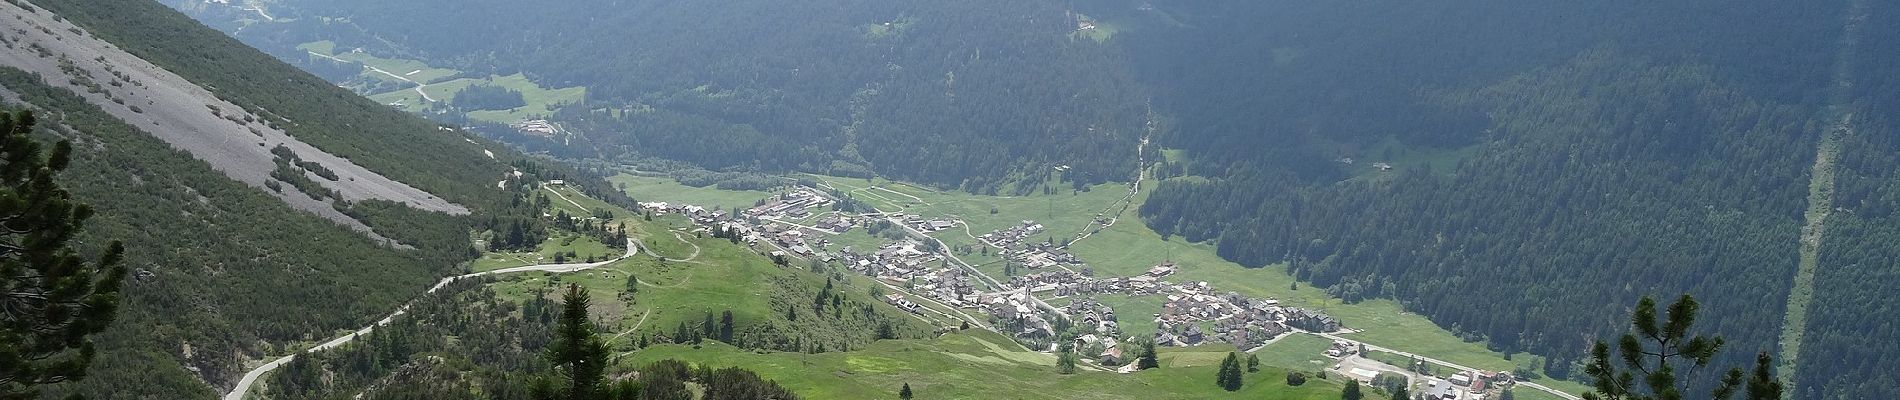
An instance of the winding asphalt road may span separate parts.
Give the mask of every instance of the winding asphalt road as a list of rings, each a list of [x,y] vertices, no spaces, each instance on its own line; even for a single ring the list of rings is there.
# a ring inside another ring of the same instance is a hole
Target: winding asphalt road
[[[444,278],[424,293],[433,293],[451,283],[460,279],[484,276],[525,272],[551,272],[562,273],[580,271],[599,267],[631,257],[638,253],[637,243],[630,238],[627,245],[627,252],[621,257],[605,261],[589,263],[543,264],[484,271]],[[224,396],[222,400],[243,400],[250,389],[261,376],[293,360],[297,354],[292,354],[277,359],[248,371],[234,388]],[[347,343],[360,336],[370,333],[374,328],[388,324],[396,317],[405,314],[410,305],[406,304],[389,315],[368,326],[317,345],[300,353],[315,352],[331,349]]]

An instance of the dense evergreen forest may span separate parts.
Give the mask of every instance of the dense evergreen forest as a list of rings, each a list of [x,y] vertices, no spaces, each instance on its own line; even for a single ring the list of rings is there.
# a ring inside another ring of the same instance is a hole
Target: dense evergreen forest
[[[1142,95],[1118,50],[1077,33],[1078,18],[1059,3],[995,1],[949,2],[839,0],[799,3],[757,0],[699,3],[597,0],[541,3],[510,1],[297,1],[277,3],[272,11],[283,15],[332,17],[250,27],[242,36],[297,60],[308,58],[287,49],[301,42],[328,40],[465,71],[504,74],[521,72],[547,87],[587,86],[587,105],[564,108],[557,118],[587,135],[604,159],[636,154],[690,161],[709,168],[881,175],[980,192],[1036,190],[1011,183],[1041,181],[1066,164],[1066,177],[1085,184],[1133,178],[1132,150],[1147,116]]]
[[[1702,298],[1713,328],[1731,340],[1724,364],[1743,365],[1755,351],[1774,351],[1797,256],[1797,239],[1816,140],[1829,123],[1823,115],[1845,12],[1843,2],[1788,4],[1765,2],[1411,2],[1375,1],[1351,3],[1230,2],[1165,5],[1146,11],[1106,1],[1131,28],[1118,36],[1175,126],[1160,143],[1188,151],[1163,165],[1166,179],[1140,211],[1145,221],[1162,234],[1216,242],[1222,256],[1256,267],[1284,261],[1289,272],[1348,300],[1390,297],[1462,335],[1504,351],[1530,351],[1551,356],[1544,373],[1572,378],[1589,340],[1620,330],[1622,310],[1642,294],[1690,292]]]
[[[467,110],[503,110],[526,106],[523,94],[519,91],[496,86],[484,85],[472,85],[456,93],[450,103],[455,107]]]
[[[1837,87],[1851,102],[1837,105],[1832,112],[1852,115],[1849,130],[1844,134],[1832,215],[1828,217],[1814,284],[1815,291],[1806,329],[1806,336],[1797,365],[1796,384],[1790,391],[1797,398],[1853,399],[1900,398],[1900,356],[1900,324],[1900,311],[1891,295],[1900,285],[1900,168],[1900,119],[1892,111],[1900,109],[1900,77],[1891,71],[1900,61],[1900,53],[1890,51],[1900,45],[1900,3],[1868,1],[1861,22],[1858,48],[1846,72],[1854,77],[1852,86]]]

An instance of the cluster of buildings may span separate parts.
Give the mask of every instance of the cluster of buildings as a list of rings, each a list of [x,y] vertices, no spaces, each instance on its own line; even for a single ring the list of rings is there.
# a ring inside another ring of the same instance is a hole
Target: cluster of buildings
[[[1067,265],[1083,265],[1082,261],[1055,243],[1046,242],[1036,243],[1030,238],[1045,231],[1044,226],[1031,220],[1023,220],[1020,224],[990,232],[978,237],[979,240],[991,246],[1004,249],[1000,256],[1017,265],[1031,270]]]
[[[547,137],[553,136],[559,132],[558,128],[547,120],[541,119],[531,119],[517,122],[511,125],[511,127],[522,133],[536,136]]]
[[[1121,334],[1117,317],[1113,308],[1087,298],[1076,300],[1063,309],[1080,328],[1081,334],[1075,338],[1074,349],[1078,355],[1093,359],[1104,365],[1119,365],[1127,362],[1127,358],[1136,351],[1124,349],[1123,343],[1116,338]]]
[[[1093,287],[1094,280],[1077,273],[1064,270],[1052,270],[1010,277],[1008,284],[1011,287],[1028,289],[1031,293],[1040,292],[1055,292],[1055,296],[1065,296],[1078,293],[1081,288]]]
[[[1431,378],[1421,391],[1423,399],[1434,400],[1480,400],[1498,397],[1499,393],[1516,382],[1509,372],[1475,371],[1461,371],[1443,379]]]
[[[901,221],[901,223],[915,230],[928,233],[946,230],[956,227],[957,221],[954,220],[941,218],[927,219],[918,215],[908,215],[901,213],[890,213],[886,215],[893,221]]]
[[[678,204],[663,202],[640,202],[639,206],[642,210],[658,214],[665,213],[674,213],[687,216],[700,225],[711,226],[723,222],[729,222],[729,213],[720,210],[710,209],[695,205],[685,204]],[[558,181],[551,181],[549,185],[554,185]]]
[[[915,240],[908,239],[885,245],[872,252],[860,252],[848,246],[837,253],[837,260],[842,262],[850,270],[894,285],[908,287],[912,293],[923,296],[952,307],[970,307],[977,304],[977,289],[967,272],[961,269],[946,267],[943,255],[924,251],[921,243]]]
[[[1052,319],[1057,318],[1041,310],[1037,300],[1027,291],[1011,291],[977,295],[977,307],[997,318],[997,331],[1010,335],[1018,341],[1030,345],[1044,344],[1046,350],[1054,350],[1057,332]]]
[[[863,225],[868,217],[826,212],[811,226],[777,220],[784,217],[802,218],[833,201],[816,190],[801,187],[765,200],[743,212],[744,218],[695,206],[643,203],[650,210],[687,214],[705,226],[734,234],[750,245],[764,240],[779,248],[773,255],[795,255],[840,264],[852,271],[907,289],[912,294],[956,308],[977,309],[997,318],[997,329],[1027,344],[1053,346],[1057,333],[1053,321],[1066,316],[1084,337],[1093,337],[1077,349],[1092,349],[1083,355],[1118,364],[1123,320],[1118,318],[1113,309],[1086,296],[1101,294],[1166,296],[1161,312],[1151,316],[1158,329],[1155,339],[1160,346],[1192,346],[1214,341],[1231,343],[1241,348],[1252,348],[1294,330],[1333,332],[1341,329],[1338,320],[1317,311],[1281,306],[1277,300],[1250,298],[1233,293],[1215,294],[1207,282],[1176,283],[1163,280],[1179,270],[1173,263],[1158,264],[1141,275],[1098,279],[1087,275],[1086,264],[1057,245],[1030,240],[1046,228],[1032,220],[979,236],[986,244],[1004,248],[1003,257],[1034,272],[1010,277],[1003,291],[981,293],[970,271],[949,265],[946,254],[915,239],[904,239],[867,252],[847,246],[837,252],[827,251],[829,234],[843,233]],[[886,213],[883,218],[926,233],[956,227],[957,221]],[[889,295],[884,301],[911,312],[921,312],[921,307],[902,295]],[[1035,297],[1039,294],[1076,298],[1067,307],[1053,308]],[[1074,272],[1068,265],[1081,266],[1084,273]]]
[[[979,236],[980,240],[995,247],[1004,248],[1011,248],[1033,236],[1044,231],[1044,226],[1031,220],[1022,220],[1021,224],[990,232]]]
[[[831,213],[820,218],[814,225],[815,228],[838,234],[846,233],[855,227],[859,225],[859,218],[840,213]]]
[[[745,211],[746,215],[754,217],[782,217],[801,218],[811,215],[814,209],[831,205],[833,200],[816,190],[806,187],[800,186],[788,192],[768,198],[758,205]]]

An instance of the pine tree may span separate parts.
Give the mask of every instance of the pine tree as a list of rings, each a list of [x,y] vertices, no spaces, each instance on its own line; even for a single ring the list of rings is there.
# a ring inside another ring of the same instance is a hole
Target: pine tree
[[[1766,352],[1758,353],[1754,371],[1746,386],[1746,400],[1777,400],[1782,399],[1783,385],[1772,373],[1772,359]]]
[[[1594,379],[1594,391],[1582,395],[1587,400],[1677,400],[1685,398],[1683,382],[1678,379],[1678,371],[1692,375],[1706,366],[1723,345],[1721,337],[1688,336],[1700,306],[1693,297],[1685,294],[1678,298],[1659,319],[1656,301],[1646,296],[1640,300],[1631,318],[1634,332],[1624,334],[1618,342],[1616,356],[1610,355],[1610,346],[1600,340],[1591,348],[1591,359],[1584,371]],[[1733,368],[1727,372],[1713,389],[1708,398],[1720,400],[1730,398],[1743,379],[1741,368]],[[1747,390],[1752,394],[1773,392],[1778,399],[1781,388],[1764,385],[1758,389],[1752,381]],[[1769,374],[1766,361],[1759,361],[1756,375]],[[1613,357],[1620,359],[1627,370],[1620,370],[1610,361]],[[1764,352],[1757,359],[1768,358]],[[1636,372],[1644,373],[1640,379]]]
[[[1072,351],[1063,351],[1058,355],[1057,364],[1058,373],[1066,375],[1075,373],[1076,371],[1077,355]]]
[[[1244,380],[1240,365],[1236,353],[1230,352],[1223,361],[1217,372],[1217,385],[1228,391],[1238,391],[1243,385]]]
[[[589,295],[576,284],[571,283],[563,299],[563,307],[554,343],[550,345],[547,356],[558,372],[568,379],[567,398],[572,399],[593,399],[600,390],[604,375],[608,350],[606,346],[594,331],[594,327],[588,317]]]
[[[900,399],[908,400],[912,399],[914,395],[910,386],[905,382],[900,390],[899,395]]]
[[[730,310],[726,310],[722,314],[719,325],[719,341],[732,345],[734,334],[734,316]]]
[[[88,336],[103,330],[113,319],[119,302],[118,292],[126,272],[119,264],[125,250],[117,240],[108,244],[95,262],[90,264],[67,245],[93,211],[88,205],[76,202],[54,182],[54,175],[67,167],[72,148],[68,142],[57,142],[50,154],[42,155],[39,143],[29,137],[36,120],[28,112],[13,115],[0,114],[0,211],[0,261],[0,310],[7,310],[0,314],[0,398],[36,398],[39,385],[82,379],[96,352]]]
[[[1158,360],[1154,342],[1151,340],[1145,340],[1142,344],[1142,353],[1137,362],[1137,369],[1140,370],[1158,368]]]
[[[1409,389],[1405,386],[1401,385],[1396,388],[1393,392],[1391,398],[1394,400],[1411,400],[1410,398]]]
[[[1249,354],[1248,358],[1246,362],[1247,368],[1247,372],[1252,373],[1259,372],[1260,361],[1256,354]]]
[[[1512,390],[1507,388],[1502,391],[1500,395],[1498,400],[1515,400],[1515,396]]]
[[[1342,395],[1342,400],[1361,400],[1365,397],[1357,380],[1348,379]]]

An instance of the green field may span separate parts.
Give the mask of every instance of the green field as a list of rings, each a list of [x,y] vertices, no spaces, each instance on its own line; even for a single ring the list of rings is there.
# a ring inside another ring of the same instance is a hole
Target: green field
[[[585,88],[580,86],[563,88],[544,88],[527,79],[524,75],[519,73],[508,76],[492,76],[482,79],[464,78],[427,86],[425,90],[438,99],[451,99],[453,94],[470,85],[481,84],[501,87],[522,92],[526,105],[508,110],[483,110],[467,112],[467,117],[476,120],[505,124],[552,114],[554,110],[564,105],[577,104],[585,99]]]
[[[1308,334],[1296,333],[1282,338],[1253,353],[1261,359],[1262,365],[1291,370],[1310,371],[1319,371],[1328,367],[1334,361],[1324,356],[1323,352],[1331,346],[1332,340]]]
[[[621,173],[607,179],[630,196],[644,202],[662,202],[691,204],[709,208],[717,206],[727,210],[743,210],[752,207],[757,201],[775,194],[763,191],[738,191],[722,190],[711,187],[695,187],[683,185],[668,177],[652,177]]]
[[[553,263],[553,254],[573,252],[579,256],[575,259],[567,260],[567,262],[583,262],[591,255],[598,260],[610,259],[625,254],[623,250],[610,248],[591,236],[568,233],[553,236],[546,240],[534,252],[490,252],[471,262],[470,270],[475,272],[530,265]]]
[[[320,41],[299,45],[298,49],[349,61],[360,63],[368,67],[377,68],[418,83],[425,83],[432,80],[454,75],[459,72],[452,69],[434,68],[420,61],[403,59],[382,58],[354,50],[337,52],[335,43],[328,41]],[[373,71],[365,70],[362,76],[385,81],[403,81],[401,79]]]
[[[483,110],[467,112],[467,116],[475,120],[506,124],[549,114],[562,105],[580,103],[585,97],[585,87],[543,88],[519,73],[507,76],[491,75],[485,78],[461,78],[433,84],[428,82],[457,75],[457,70],[431,67],[422,61],[379,57],[353,50],[338,53],[335,42],[319,41],[299,45],[298,49],[317,54],[360,63],[389,73],[385,74],[366,68],[360,75],[365,78],[385,82],[413,81],[436,102],[448,102],[461,90],[473,85],[497,86],[521,92],[527,105],[507,110]],[[366,97],[383,104],[400,104],[405,110],[420,111],[436,107],[413,89],[399,90],[367,94]]]
[[[621,358],[622,367],[669,358],[713,366],[740,366],[777,382],[807,398],[830,399],[894,399],[898,388],[908,383],[920,399],[968,399],[991,398],[1032,399],[1194,399],[1217,398],[1330,400],[1339,398],[1341,386],[1338,382],[1314,379],[1299,387],[1286,386],[1283,371],[1267,368],[1245,375],[1246,384],[1240,392],[1224,392],[1213,384],[1216,365],[1227,350],[1203,349],[1162,352],[1162,368],[1129,374],[1085,370],[1073,375],[1056,374],[1053,356],[1017,349],[1006,338],[984,331],[964,331],[929,340],[881,341],[860,351],[814,354],[746,352],[717,344],[698,349],[675,345],[655,346]]]

